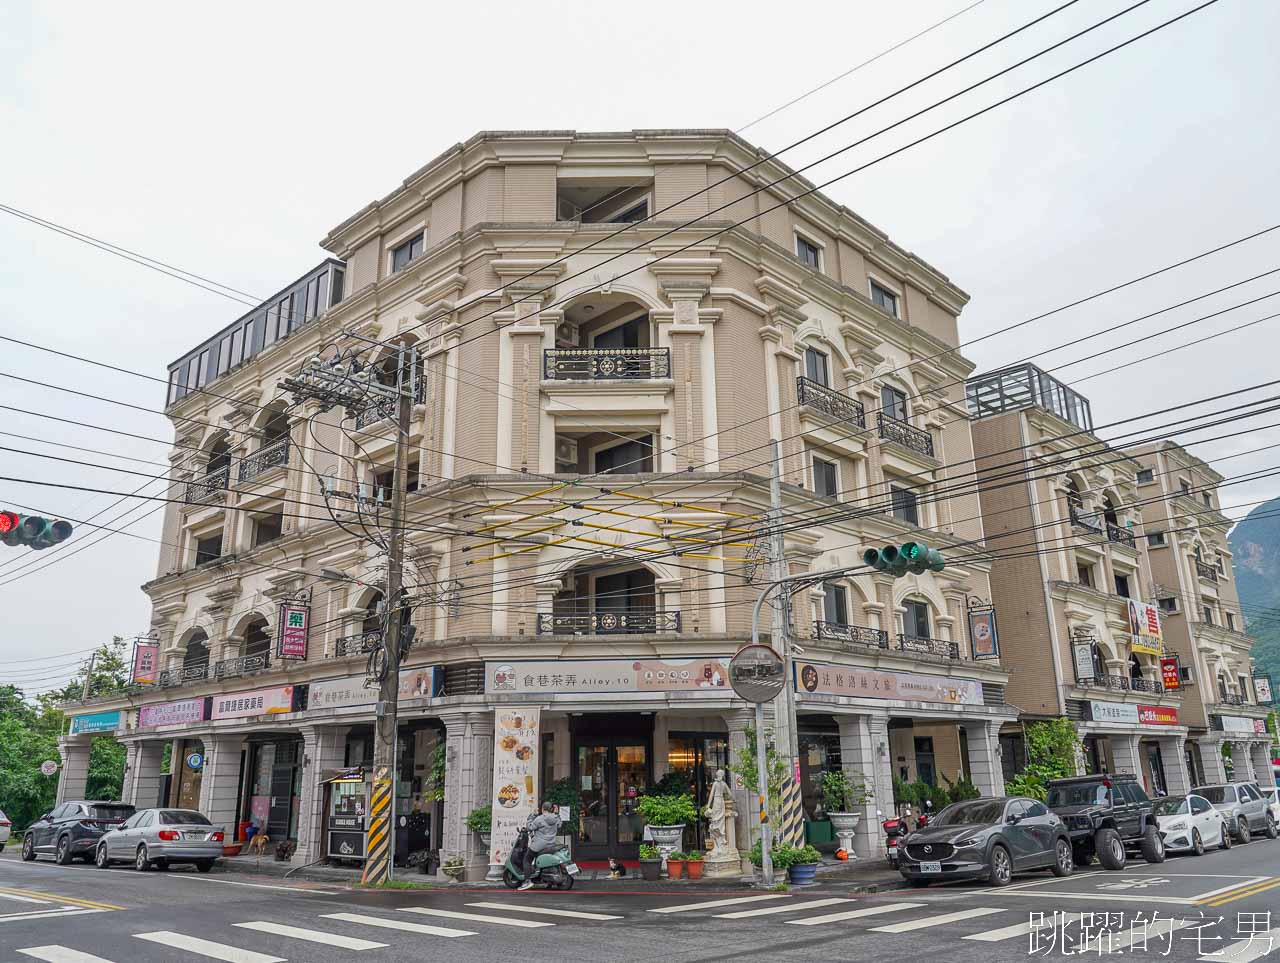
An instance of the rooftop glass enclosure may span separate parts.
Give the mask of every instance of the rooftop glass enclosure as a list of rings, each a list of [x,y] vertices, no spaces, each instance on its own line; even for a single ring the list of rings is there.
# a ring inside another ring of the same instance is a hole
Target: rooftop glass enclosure
[[[967,406],[970,412],[976,419],[1033,406],[1041,407],[1087,431],[1093,431],[1091,407],[1087,399],[1034,365],[1024,364],[969,378],[966,385]]]

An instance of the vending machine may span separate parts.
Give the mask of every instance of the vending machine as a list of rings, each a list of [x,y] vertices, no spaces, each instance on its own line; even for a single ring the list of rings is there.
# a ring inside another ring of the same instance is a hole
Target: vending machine
[[[327,781],[329,794],[327,821],[328,842],[326,853],[330,859],[363,861],[367,854],[368,812],[372,786],[371,775],[361,767],[343,770]]]

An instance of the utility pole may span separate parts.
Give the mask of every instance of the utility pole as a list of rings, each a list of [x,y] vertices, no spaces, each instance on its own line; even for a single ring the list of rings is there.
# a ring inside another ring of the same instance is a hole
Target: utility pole
[[[96,658],[96,650],[91,655],[87,666],[85,680],[82,691],[82,697],[81,701],[87,701],[91,693],[91,687],[92,679]]]
[[[786,776],[784,780],[780,811],[777,817],[775,840],[780,845],[801,846],[803,829],[801,801],[797,723],[795,712],[792,653],[788,635],[788,616],[791,593],[781,591],[776,594],[773,604],[773,641],[784,661],[784,680],[782,705],[775,707],[775,737],[778,749],[786,760]],[[785,583],[789,575],[785,558],[785,538],[782,531],[781,446],[779,440],[771,439],[772,454],[770,486],[771,576],[775,584]]]

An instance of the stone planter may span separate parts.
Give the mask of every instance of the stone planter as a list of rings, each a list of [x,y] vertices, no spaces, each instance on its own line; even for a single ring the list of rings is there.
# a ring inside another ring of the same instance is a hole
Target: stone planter
[[[487,855],[490,851],[491,847],[491,833],[483,832],[477,833],[481,844],[483,852]]]
[[[640,859],[640,867],[642,878],[648,881],[657,881],[660,877],[663,861],[659,859],[650,860]]]
[[[788,878],[792,885],[808,885],[815,882],[817,868],[819,864],[815,863],[794,864],[788,868]]]
[[[827,814],[831,822],[833,830],[839,841],[839,847],[849,854],[850,859],[855,859],[853,847],[853,838],[861,818],[861,813],[851,812],[832,812]]]
[[[690,860],[686,862],[685,869],[690,880],[698,880],[702,878],[704,865],[703,860]]]
[[[662,857],[661,863],[664,873],[667,868],[667,858],[670,853],[678,850],[682,842],[684,828],[684,824],[665,826],[648,826],[654,844],[660,852]]]
[[[442,867],[442,872],[450,879],[456,882],[461,882],[465,874],[465,867],[461,866],[453,867]]]

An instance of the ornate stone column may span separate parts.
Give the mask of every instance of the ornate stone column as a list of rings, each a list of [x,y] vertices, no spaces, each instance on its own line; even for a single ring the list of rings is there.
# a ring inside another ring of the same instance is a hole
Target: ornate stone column
[[[244,746],[244,736],[218,736],[210,735],[203,739],[205,755],[200,791],[200,811],[206,815],[214,826],[222,826],[230,839],[234,837],[239,807],[238,791],[242,751]],[[181,768],[181,759],[171,761],[171,768]]]
[[[59,740],[58,746],[62,761],[56,798],[58,804],[71,800],[85,798],[91,744],[91,740],[86,738],[65,737]]]
[[[883,818],[888,818],[893,813],[892,768],[888,749],[887,714],[844,715],[838,713],[835,717],[839,729],[842,769],[853,778],[861,778],[871,792],[871,799],[854,810],[862,815],[854,836],[854,849],[858,858],[875,860],[882,855],[883,835],[880,824]]]
[[[323,772],[340,768],[343,763],[349,726],[303,726],[301,730],[303,741],[303,766],[297,835],[297,848],[291,861],[296,864],[305,864],[319,859],[325,854],[326,842],[321,831],[324,817],[324,787],[321,781]]]
[[[967,742],[970,768],[969,777],[980,793],[987,797],[1000,797],[1006,793],[1001,762],[998,753],[998,723],[991,720],[962,723],[963,735]]]

